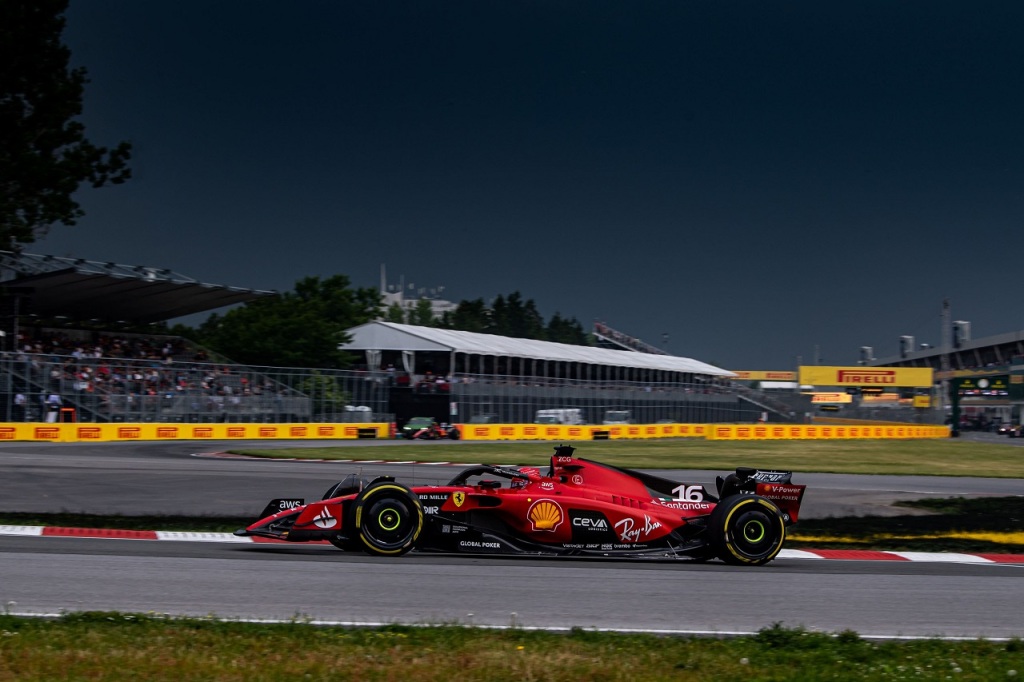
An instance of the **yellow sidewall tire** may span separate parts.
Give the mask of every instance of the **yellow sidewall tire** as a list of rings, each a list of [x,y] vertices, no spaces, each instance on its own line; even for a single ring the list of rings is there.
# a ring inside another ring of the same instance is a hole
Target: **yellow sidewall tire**
[[[781,550],[786,536],[785,523],[782,514],[776,505],[762,497],[750,495],[730,498],[721,501],[713,514],[710,529],[712,540],[719,558],[728,563],[740,565],[762,565],[774,559]]]
[[[404,554],[413,548],[423,529],[424,517],[422,507],[416,495],[406,487],[395,483],[382,483],[371,486],[362,492],[354,503],[354,529],[367,553],[386,556],[396,556]]]

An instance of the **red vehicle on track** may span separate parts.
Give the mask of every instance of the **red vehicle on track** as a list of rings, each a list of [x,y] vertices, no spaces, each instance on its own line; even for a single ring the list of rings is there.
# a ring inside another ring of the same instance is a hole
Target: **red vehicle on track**
[[[761,565],[773,560],[782,547],[788,527],[795,523],[806,486],[791,484],[792,473],[740,467],[726,477],[717,477],[717,496],[698,483],[679,482],[574,456],[574,447],[558,446],[546,473],[532,467],[469,466],[445,485],[407,487],[386,476],[367,481],[352,475],[329,489],[323,499],[307,504],[301,499],[273,499],[259,520],[234,534],[298,542],[327,541],[344,550],[396,557],[410,551],[485,554],[608,556],[630,558],[659,558],[720,559],[730,564]]]

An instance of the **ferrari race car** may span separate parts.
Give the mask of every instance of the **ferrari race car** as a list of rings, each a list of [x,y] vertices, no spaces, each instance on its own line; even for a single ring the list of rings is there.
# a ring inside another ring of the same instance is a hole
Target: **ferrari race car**
[[[781,549],[789,526],[795,523],[806,486],[791,484],[792,473],[740,467],[732,474],[717,477],[717,495],[698,483],[679,482],[574,456],[573,446],[557,446],[546,474],[534,467],[469,466],[445,485],[403,486],[387,475],[368,481],[353,474],[329,489],[321,500],[307,503],[302,499],[273,499],[257,521],[234,534],[294,542],[327,541],[344,551],[363,551],[374,555],[397,556],[410,551],[451,553],[713,559],[740,565],[762,565],[774,559]]]

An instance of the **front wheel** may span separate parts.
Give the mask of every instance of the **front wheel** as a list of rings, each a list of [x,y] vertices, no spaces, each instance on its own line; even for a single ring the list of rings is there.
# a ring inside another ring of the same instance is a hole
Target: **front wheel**
[[[762,565],[774,559],[780,551],[786,535],[785,524],[782,514],[776,505],[764,498],[754,495],[737,495],[722,500],[712,512],[709,524],[711,541],[717,556],[725,562],[736,565]]]
[[[371,486],[362,491],[353,503],[354,530],[365,552],[375,555],[396,556],[404,554],[412,549],[422,530],[424,522],[422,506],[414,493],[404,486],[391,482],[383,482]]]

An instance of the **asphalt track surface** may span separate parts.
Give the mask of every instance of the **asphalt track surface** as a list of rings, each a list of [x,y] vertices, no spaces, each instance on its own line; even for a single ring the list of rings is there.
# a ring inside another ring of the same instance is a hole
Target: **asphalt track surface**
[[[752,632],[775,623],[833,632],[849,629],[876,637],[1024,637],[1024,565],[947,562],[835,561],[781,558],[760,569],[680,562],[627,562],[611,560],[492,558],[412,554],[395,560],[344,553],[326,545],[290,545],[219,542],[139,542],[107,539],[0,536],[0,607],[12,613],[50,614],[81,610],[115,610],[229,618],[292,619],[348,623],[460,623],[501,627],[586,628],[727,634]],[[192,456],[224,449],[227,443],[80,444],[10,444],[0,445],[0,511],[150,514],[255,514],[272,496],[318,498],[331,483],[353,470],[352,464],[242,460]],[[824,516],[847,507],[863,514],[886,509],[889,500],[928,496],[1021,494],[1020,480],[800,475],[799,482],[808,483],[807,513]],[[419,465],[362,465],[365,476],[386,470],[419,483],[447,480],[457,468]],[[672,475],[710,484],[716,471]]]

